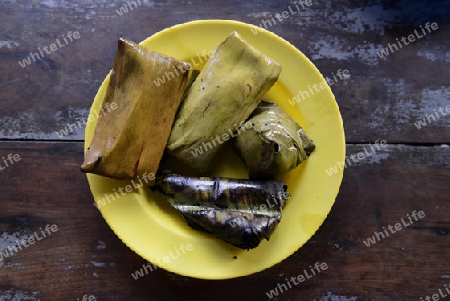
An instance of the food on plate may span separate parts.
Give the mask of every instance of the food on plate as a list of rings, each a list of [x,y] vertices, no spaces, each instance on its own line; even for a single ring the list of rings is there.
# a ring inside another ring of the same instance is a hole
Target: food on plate
[[[84,162],[81,167],[82,172],[93,173],[118,179],[129,179],[148,173],[156,174],[161,159],[168,139],[173,122],[188,80],[189,64],[171,57],[146,49],[131,41],[120,38],[109,83],[105,95],[102,106],[108,103],[116,103],[119,108],[98,118],[92,142],[86,152]],[[165,83],[161,84],[161,79],[165,79]]]
[[[268,240],[281,219],[281,212],[289,196],[286,185],[282,182],[273,180],[269,181],[256,181],[240,179],[197,177],[189,177],[173,174],[163,174],[156,177],[156,182],[150,189],[166,196],[173,207],[182,214],[184,218],[191,227],[211,234],[224,241],[242,249],[251,249],[257,247],[263,238]]]
[[[269,179],[285,173],[296,167],[309,156],[315,148],[315,145],[302,128],[283,110],[277,105],[263,99],[252,114],[250,118],[246,123],[250,122],[253,126],[237,135],[234,141],[235,148],[242,158],[246,165],[251,179]]]
[[[98,118],[92,142],[86,152],[82,171],[120,179],[133,179],[146,173],[157,174],[161,159],[165,151],[201,175],[211,170],[222,147],[233,138],[235,147],[247,166],[251,180],[241,179],[184,176],[170,173],[160,173],[150,184],[150,189],[166,196],[171,206],[181,213],[191,227],[209,233],[226,242],[243,249],[251,249],[257,247],[263,239],[268,241],[281,219],[283,209],[289,196],[286,184],[272,179],[294,168],[309,156],[315,147],[313,142],[293,119],[277,105],[262,99],[277,80],[281,71],[280,65],[245,42],[236,32],[232,32],[215,50],[203,69],[189,72],[189,63],[143,48],[135,43],[122,38],[118,42],[118,47],[109,83],[101,106],[116,102],[118,108]]]
[[[211,170],[222,148],[230,138],[230,132],[235,133],[241,122],[245,120],[256,107],[266,93],[276,81],[281,71],[281,65],[254,48],[242,39],[238,33],[233,32],[215,49],[212,55],[190,88],[185,99],[180,106],[167,145],[168,153],[190,167],[194,171],[202,175]]]

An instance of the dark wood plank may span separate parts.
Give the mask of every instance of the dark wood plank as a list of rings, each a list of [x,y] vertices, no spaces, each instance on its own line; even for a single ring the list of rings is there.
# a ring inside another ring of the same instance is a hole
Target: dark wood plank
[[[82,300],[84,295],[92,295],[101,300],[269,300],[265,293],[285,282],[285,278],[296,277],[315,262],[324,262],[330,267],[318,275],[282,293],[276,300],[414,300],[436,293],[450,283],[450,257],[449,253],[450,207],[448,202],[450,169],[450,147],[415,147],[400,145],[390,145],[346,168],[340,192],[329,216],[311,240],[289,258],[269,269],[247,277],[221,281],[205,281],[181,276],[159,269],[136,281],[130,276],[146,262],[125,246],[113,233],[94,206],[85,175],[78,170],[83,158],[82,142],[0,142],[0,157],[19,153],[21,160],[0,171],[0,252],[10,240],[29,235],[48,224],[57,224],[58,231],[0,262],[0,299],[8,295],[27,296],[29,300]],[[414,211],[424,211],[425,217],[368,247],[363,243],[375,233],[406,218]],[[369,145],[351,146],[346,147],[348,156],[362,152]]]
[[[439,111],[450,105],[449,80],[449,0],[432,3],[421,1],[374,2],[370,1],[315,1],[308,7],[282,21],[267,23],[270,18],[296,5],[291,1],[245,1],[225,0],[213,4],[209,1],[147,1],[120,17],[116,11],[127,1],[29,1],[0,1],[0,65],[0,139],[55,140],[59,142],[0,142],[0,158],[18,154],[21,160],[0,171],[0,252],[17,239],[25,238],[46,225],[57,224],[58,231],[0,262],[0,300],[74,300],[93,295],[98,300],[268,300],[267,293],[316,262],[325,262],[330,267],[320,274],[284,292],[273,300],[415,300],[443,292],[450,286],[449,243],[450,226],[448,205],[450,166],[450,149],[445,144],[449,144],[450,118]],[[83,158],[82,143],[63,140],[83,140],[83,127],[72,135],[61,138],[55,132],[86,117],[93,98],[100,84],[112,66],[116,40],[121,34],[138,42],[166,27],[197,19],[233,19],[258,25],[265,21],[269,29],[289,41],[309,57],[325,77],[331,78],[340,69],[348,69],[351,76],[331,86],[344,119],[347,142],[359,145],[347,145],[349,162],[337,200],[328,218],[309,242],[290,257],[274,267],[247,277],[222,281],[206,281],[181,276],[159,269],[138,280],[130,276],[145,263],[116,237],[94,206],[85,176],[77,170]],[[69,31],[78,31],[81,37],[23,69],[18,63],[40,47],[49,45]],[[428,22],[436,22],[440,28],[381,59],[377,52],[423,26]],[[407,219],[415,211],[423,211],[426,216],[378,241],[374,234]],[[370,147],[362,143],[386,139],[387,147],[355,163],[350,157]],[[376,243],[367,248],[368,237]],[[415,126],[422,119],[422,128]]]
[[[397,1],[391,4],[371,2],[367,0],[354,2],[313,0],[310,6],[300,7],[299,13],[290,14],[297,9],[292,1],[246,1],[224,0],[211,5],[208,1],[184,1],[178,0],[163,2],[143,1],[121,16],[115,11],[128,3],[122,0],[106,1],[1,1],[0,6],[0,62],[4,71],[0,73],[0,138],[13,139],[46,139],[83,140],[84,129],[80,128],[70,135],[61,138],[56,134],[69,124],[85,118],[97,89],[112,66],[116,40],[121,35],[136,41],[140,41],[160,30],[181,23],[198,19],[233,19],[258,25],[262,25],[289,41],[309,57],[326,78],[332,79],[339,69],[350,71],[350,77],[331,86],[342,112],[348,142],[367,142],[384,139],[390,142],[415,143],[448,143],[450,120],[445,110],[450,103],[449,81],[450,73],[448,53],[450,49],[448,14],[450,4],[448,0],[437,3]],[[40,47],[47,46],[70,31],[79,31],[80,38],[49,54],[44,59],[23,68],[18,63]],[[438,29],[382,59],[378,57],[377,52],[423,26],[428,22],[437,22]],[[290,12],[287,19],[269,23],[271,18],[285,11]],[[418,130],[415,125],[420,119],[427,125]]]

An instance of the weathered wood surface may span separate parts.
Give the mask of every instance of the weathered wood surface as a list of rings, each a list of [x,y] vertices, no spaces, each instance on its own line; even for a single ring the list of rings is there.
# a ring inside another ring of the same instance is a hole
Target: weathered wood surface
[[[124,245],[114,234],[93,205],[86,177],[78,171],[83,158],[84,127],[77,127],[73,133],[60,136],[67,125],[86,118],[97,89],[112,66],[117,38],[121,35],[138,42],[158,31],[176,24],[199,19],[233,19],[257,25],[295,5],[294,1],[148,1],[121,16],[116,11],[128,1],[0,0],[0,140],[17,140],[0,142],[0,157],[19,154],[20,160],[0,171],[0,252],[17,239],[26,238],[43,226],[57,224],[58,231],[0,262],[0,300],[82,300],[84,296],[95,296],[96,300],[268,300],[267,292],[316,262],[326,262],[329,268],[313,278],[284,292],[274,300],[419,300],[450,287],[450,219],[449,197],[450,159],[450,116],[438,112],[450,105],[450,35],[449,22],[450,2],[404,1],[312,1],[309,7],[267,28],[293,44],[312,60],[325,77],[331,78],[340,69],[349,71],[351,76],[331,86],[344,119],[348,156],[364,150],[366,143],[384,139],[389,146],[346,168],[340,192],[328,218],[311,240],[293,255],[274,267],[248,277],[223,281],[204,281],[181,276],[159,269],[136,281],[130,276],[146,262]],[[438,29],[381,59],[376,53],[427,23],[438,23]],[[18,62],[69,32],[78,31],[81,37],[23,68]],[[393,226],[415,211],[424,211],[425,217],[369,247],[363,243],[384,227]],[[425,123],[419,130],[416,125],[420,119]]]
[[[131,275],[146,262],[124,245],[108,226],[94,206],[85,175],[78,171],[83,155],[81,142],[1,142],[0,154],[18,153],[22,159],[0,172],[1,191],[0,234],[0,250],[17,238],[30,236],[35,231],[48,224],[57,224],[58,231],[0,262],[0,298],[8,294],[28,296],[32,300],[75,300],[91,294],[98,300],[269,300],[265,293],[292,276],[296,277],[315,262],[325,262],[330,267],[313,278],[282,293],[276,300],[418,300],[450,285],[450,239],[450,207],[448,203],[450,168],[450,147],[415,147],[400,145],[386,147],[345,169],[345,177],[335,204],[329,216],[311,240],[289,258],[269,269],[247,277],[222,281],[208,281],[189,278],[158,269],[135,281]],[[425,217],[367,248],[364,242],[385,227],[392,226],[404,219],[408,223],[407,215],[415,211],[424,211]],[[347,147],[348,155],[363,151],[367,145]]]
[[[0,1],[0,62],[3,71],[0,75],[0,137],[11,139],[46,139],[83,140],[84,129],[78,129],[61,139],[56,133],[64,129],[67,125],[87,116],[89,107],[99,86],[112,66],[117,38],[121,35],[135,41],[140,41],[160,30],[176,24],[199,19],[233,19],[259,25],[264,21],[267,28],[289,41],[309,57],[325,77],[331,78],[340,69],[349,71],[350,77],[331,86],[344,118],[347,141],[354,142],[384,139],[390,142],[438,143],[449,142],[450,117],[438,113],[439,118],[419,131],[414,125],[419,120],[450,104],[450,33],[448,17],[450,10],[450,0],[431,3],[424,1],[386,3],[382,1],[336,1],[332,2],[311,0],[311,5],[281,21],[270,24],[266,22],[279,13],[296,9],[294,2],[286,1],[187,1],[143,1],[121,16],[117,12],[127,1],[56,0],[34,1]],[[80,38],[49,54],[43,59],[22,68],[18,62],[59,38],[63,44],[62,36],[70,31],[79,31]],[[427,22],[436,22],[439,28],[380,60],[377,52],[423,26]]]

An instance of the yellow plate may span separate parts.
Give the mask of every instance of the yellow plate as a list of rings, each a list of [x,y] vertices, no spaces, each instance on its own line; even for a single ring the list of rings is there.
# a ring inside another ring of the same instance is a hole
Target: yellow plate
[[[188,276],[206,279],[225,279],[248,275],[270,267],[290,256],[310,238],[324,221],[336,198],[344,172],[340,168],[330,176],[326,171],[345,159],[345,141],[341,116],[333,95],[326,81],[314,65],[298,50],[285,40],[266,30],[242,22],[223,20],[202,20],[174,26],[157,33],[140,43],[144,47],[190,62],[193,68],[201,67],[211,51],[233,31],[237,31],[247,42],[282,65],[283,70],[278,81],[266,96],[270,100],[276,102],[296,120],[316,143],[316,149],[309,158],[298,167],[281,178],[288,186],[291,197],[283,211],[282,220],[269,241],[264,241],[255,249],[248,251],[238,249],[211,236],[189,228],[181,216],[168,205],[164,198],[152,192],[138,181],[119,181],[91,174],[87,175],[92,193],[102,215],[119,238],[134,251],[145,259],[169,271]],[[214,176],[247,177],[243,163],[229,149],[220,159],[214,171]],[[96,95],[90,113],[93,122],[88,122],[85,135],[85,150],[92,141],[96,117],[99,111],[109,80],[109,74]]]

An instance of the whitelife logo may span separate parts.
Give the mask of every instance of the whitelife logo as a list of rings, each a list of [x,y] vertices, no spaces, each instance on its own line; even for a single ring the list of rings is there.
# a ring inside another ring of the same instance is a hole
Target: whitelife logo
[[[428,295],[424,297],[420,297],[420,300],[423,301],[438,301],[450,295],[450,288],[449,288],[446,283],[444,286],[445,287],[445,291],[449,294],[445,294],[445,292],[443,292],[441,288],[438,289],[438,293],[436,293],[431,296]]]
[[[142,0],[142,2],[142,3],[141,2],[141,0],[138,0],[134,1],[129,1],[121,7],[120,8],[115,10],[118,15],[121,16],[122,16],[130,11],[143,5],[143,3],[146,3],[150,0]]]
[[[388,228],[392,235],[403,228],[402,223],[404,227],[410,226],[409,225],[413,224],[413,222],[411,216],[413,217],[415,221],[418,221],[418,218],[422,218],[425,217],[425,213],[423,211],[419,211],[419,212],[414,211],[410,214],[412,215],[407,214],[408,219],[410,223],[405,222],[404,218],[401,218],[401,223],[396,223],[394,226],[390,225],[387,228],[383,227],[384,233],[375,231],[373,236],[365,240],[363,240],[363,243],[367,246],[365,247],[369,247],[372,245],[376,244],[377,240],[378,242],[382,239],[384,239],[389,236]]]
[[[418,120],[418,122],[414,123],[417,129],[421,129],[423,127],[427,126],[427,125],[432,123],[431,119],[435,122],[441,118],[435,108],[434,111],[434,115],[425,114],[425,117],[422,119]],[[448,115],[444,112],[444,108],[443,107],[439,107],[438,111],[441,113],[442,117],[446,116]],[[445,107],[445,111],[448,113],[450,113],[450,105],[448,105]],[[427,122],[428,120],[428,124]]]
[[[295,10],[292,9],[291,6],[288,6],[288,10],[280,13],[275,13],[275,19],[272,15],[268,19],[264,20],[260,23],[259,28],[263,28],[263,26],[266,30],[273,26],[277,25],[277,21],[281,23],[284,20],[289,18],[289,17],[301,12],[303,10],[312,5],[312,0],[308,0],[304,1],[303,0],[299,0],[295,5]],[[256,30],[252,28],[251,30],[253,34],[257,35],[257,34],[263,30],[260,29]]]
[[[315,267],[309,266],[311,275],[310,275],[306,269],[305,269],[302,274],[301,274],[296,277],[292,277],[288,280],[286,277],[286,284],[280,284],[280,283],[273,289],[268,292],[266,292],[266,295],[270,298],[268,299],[272,299],[285,291],[293,287],[291,285],[291,280],[294,285],[298,285],[298,284],[303,282],[308,279],[309,279],[318,274],[322,271],[328,269],[328,265],[326,263],[322,263],[316,262],[314,266]]]
[[[106,193],[102,199],[100,199],[95,203],[93,203],[94,206],[99,209],[114,201],[122,196],[127,195],[125,194],[133,191],[144,185],[139,175],[137,177],[131,180],[131,184],[129,184],[124,187],[119,187],[116,192],[116,188],[113,188],[114,194],[110,194]],[[152,182],[155,178],[155,174],[151,173],[147,174],[148,173],[143,173],[142,178],[147,186],[151,180]],[[136,184],[134,180],[138,180],[140,184]],[[119,194],[120,191],[120,196]]]
[[[41,59],[45,57],[44,50],[47,55],[52,53],[59,49],[64,47],[70,43],[66,40],[68,39],[71,43],[75,40],[80,38],[80,33],[77,31],[71,32],[73,31],[69,31],[66,35],[62,35],[65,44],[62,44],[58,37],[56,40],[56,44],[54,43],[49,46],[44,46],[42,50],[38,46],[38,52],[40,53],[36,53],[30,52],[29,56],[21,61],[18,62],[21,67],[24,68],[29,65],[30,65],[32,61],[36,63],[36,60]]]
[[[184,73],[189,71],[191,66],[192,66],[196,67],[201,65],[202,63],[206,63],[212,55],[214,51],[213,50],[207,51],[205,50],[200,54],[197,53],[197,56],[190,59],[190,66],[184,66],[186,65],[173,66],[172,68],[174,72],[170,71],[165,71],[165,73],[160,77],[155,80],[153,80],[153,83],[158,87],[173,79],[177,76]]]
[[[56,224],[51,225],[47,224],[44,229],[40,228],[40,231],[42,235],[42,237],[40,237],[36,230],[33,235],[25,239],[21,239],[20,241],[16,240],[16,244],[13,246],[8,246],[8,248],[0,252],[0,261],[14,255],[16,253],[22,250],[22,247],[26,248],[35,243],[52,234],[53,233],[58,231],[58,228]]]
[[[19,154],[14,154],[14,156],[11,152],[7,157],[7,159],[6,160],[3,156],[2,158],[4,165],[0,162],[0,171],[3,170],[12,165],[16,162],[20,161],[21,159]],[[9,161],[9,165],[8,163]]]
[[[273,203],[271,203],[269,198],[266,199],[267,206],[266,204],[262,204],[257,208],[252,209],[252,211],[255,215],[256,213],[265,211],[276,206],[279,206],[284,203],[290,198],[290,196],[289,192],[279,191],[275,197],[275,195],[271,195],[271,196]],[[243,218],[236,218],[234,219],[229,221],[228,223],[233,229],[237,226],[246,226],[248,221]]]
[[[413,42],[416,41],[416,38],[419,39],[427,35],[427,31],[431,33],[431,30],[436,30],[439,28],[437,23],[435,22],[431,23],[427,22],[424,29],[421,25],[420,25],[423,35],[420,35],[416,28],[413,33],[409,34],[407,38],[403,37],[399,40],[400,39],[396,38],[397,44],[393,43],[395,44],[388,43],[388,47],[384,48],[378,52],[377,51],[377,55],[381,58],[386,57],[390,54],[394,52],[399,50],[399,47],[402,48],[402,42],[404,46],[408,45]],[[425,29],[427,30],[426,32]]]
[[[179,247],[175,247],[175,252],[169,251],[169,254],[164,256],[161,258],[156,258],[156,260],[151,260],[155,262],[157,262],[160,267],[162,267],[172,261],[175,260],[188,252],[193,250],[193,247],[191,243],[186,244],[182,243]],[[133,273],[131,273],[131,276],[136,280],[144,276],[157,269],[158,267],[151,263],[147,263],[149,264],[144,264],[141,269],[136,271]]]
[[[322,83],[318,84],[308,85],[308,89],[306,90],[300,90],[298,94],[294,96],[290,99],[288,101],[291,105],[295,105],[296,103],[300,103],[301,101],[311,97],[316,93],[320,92],[325,89],[327,88],[327,84],[324,82],[320,82]],[[336,75],[332,71],[332,78],[330,79],[326,78],[326,81],[330,87],[334,84],[338,82],[340,80],[344,80],[348,78],[350,78],[350,74],[349,70],[345,69],[343,70],[339,69],[338,71],[337,69]],[[335,76],[337,75],[339,79]]]
[[[364,152],[358,152],[360,153],[350,155],[351,160],[352,158],[353,163],[356,163],[372,155],[377,151],[381,151],[381,146],[383,148],[387,146],[387,141],[385,140],[380,140],[382,141],[377,140],[373,146],[369,142],[370,150],[372,151],[368,151],[365,146],[364,148]],[[341,162],[337,161],[337,164],[327,170],[325,170],[328,175],[331,176],[338,173],[340,169],[341,171],[345,168],[352,166],[352,163],[348,157],[347,155],[344,160],[344,161]]]
[[[235,129],[234,133],[231,128],[227,130],[229,134],[225,133],[221,135],[223,136],[216,135],[216,137],[211,137],[211,138],[210,142],[202,142],[202,145],[201,145],[192,151],[191,150],[191,154],[195,157],[197,157],[219,145],[223,144],[231,138],[233,138],[237,136],[241,133],[248,129],[252,129],[253,125],[250,121],[246,121],[245,125],[243,120],[239,125],[234,124],[235,128]],[[217,142],[219,144],[216,144],[216,140]],[[222,138],[223,140],[219,139]]]
[[[83,129],[87,124],[87,123],[96,121],[99,118],[110,112],[111,110],[115,110],[119,107],[118,106],[116,102],[111,102],[113,103],[106,102],[100,111],[100,112],[93,110],[94,114],[90,114],[87,118],[82,118],[78,117],[77,119],[77,123],[67,123],[67,126],[59,131],[55,131],[59,138],[63,138],[68,135],[75,132],[75,131]],[[105,106],[107,109],[107,113],[104,108]]]

